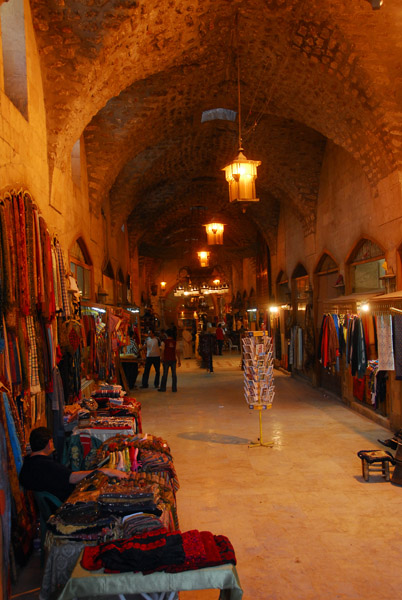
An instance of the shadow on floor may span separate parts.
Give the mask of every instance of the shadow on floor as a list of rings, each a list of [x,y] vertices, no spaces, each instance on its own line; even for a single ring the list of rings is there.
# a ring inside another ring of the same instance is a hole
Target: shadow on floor
[[[208,442],[223,444],[229,444],[238,445],[249,444],[251,440],[223,434],[216,433],[194,432],[186,432],[184,433],[179,433],[178,437],[185,439]]]

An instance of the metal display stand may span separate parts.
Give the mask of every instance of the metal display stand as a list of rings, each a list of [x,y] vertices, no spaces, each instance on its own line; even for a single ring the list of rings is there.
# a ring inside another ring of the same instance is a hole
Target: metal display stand
[[[268,336],[265,331],[250,331],[248,335],[243,338],[244,384],[245,399],[250,409],[259,411],[259,424],[260,436],[257,442],[253,442],[249,444],[250,448],[259,446],[268,447],[272,447],[275,442],[263,442],[262,435],[262,411],[271,409],[275,392],[273,382],[273,347],[272,338]]]

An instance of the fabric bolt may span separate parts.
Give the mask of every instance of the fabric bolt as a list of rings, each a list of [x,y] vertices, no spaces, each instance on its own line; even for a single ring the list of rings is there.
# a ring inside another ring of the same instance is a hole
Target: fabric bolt
[[[392,336],[392,319],[391,315],[379,315],[377,318],[377,327],[378,349],[378,367],[380,371],[395,370],[395,366]]]
[[[402,380],[402,314],[394,314],[392,321],[394,360],[395,360],[395,378],[398,380]]]

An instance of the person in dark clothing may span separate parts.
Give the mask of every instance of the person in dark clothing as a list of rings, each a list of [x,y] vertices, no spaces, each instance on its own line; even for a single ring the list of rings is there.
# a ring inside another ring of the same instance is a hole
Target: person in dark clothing
[[[222,356],[222,352],[224,343],[224,332],[222,327],[220,323],[218,323],[215,334],[218,346],[218,354]]]
[[[34,491],[46,491],[58,497],[63,503],[72,492],[76,484],[94,471],[73,471],[53,459],[54,445],[51,431],[45,427],[39,427],[31,431],[30,438],[31,454],[25,457],[20,473],[19,478],[20,484],[26,489]],[[120,478],[128,478],[127,473],[117,470],[103,467],[98,469],[107,475]]]
[[[172,377],[172,391],[177,393],[177,382],[176,365],[181,367],[180,354],[174,337],[174,333],[172,329],[167,329],[167,339],[163,341],[161,347],[163,367],[163,373],[160,387],[157,391],[165,393],[169,368],[171,369]]]

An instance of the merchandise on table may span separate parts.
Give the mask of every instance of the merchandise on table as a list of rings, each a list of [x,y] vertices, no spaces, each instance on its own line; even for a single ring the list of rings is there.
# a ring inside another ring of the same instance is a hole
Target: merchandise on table
[[[231,563],[236,564],[235,552],[228,538],[224,536],[215,536],[211,532],[194,530],[183,532],[167,532],[164,528],[142,534],[137,534],[126,540],[119,540],[85,548],[81,561],[81,566],[88,570],[98,570],[103,568],[107,572],[143,572],[144,574],[159,571],[174,573]]]

